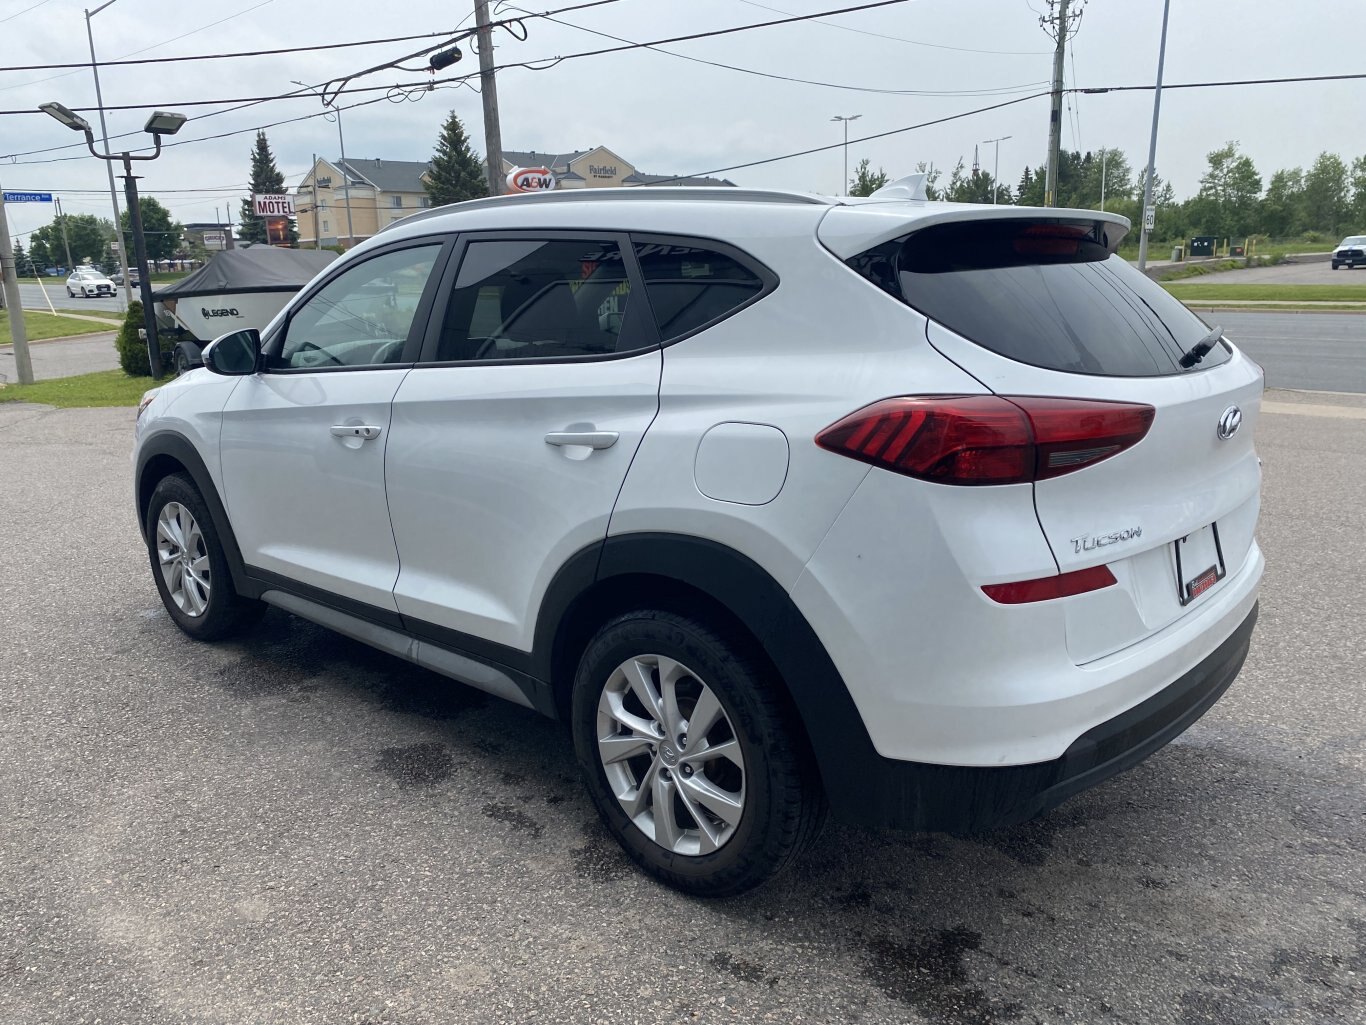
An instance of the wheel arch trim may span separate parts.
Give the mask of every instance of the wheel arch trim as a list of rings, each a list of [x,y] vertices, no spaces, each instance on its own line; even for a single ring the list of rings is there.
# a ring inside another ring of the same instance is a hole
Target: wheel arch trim
[[[547,590],[538,615],[533,654],[533,675],[553,683],[556,679],[560,632],[574,607],[595,588],[616,578],[644,575],[670,579],[709,596],[750,633],[779,674],[805,730],[828,795],[836,806],[862,786],[853,767],[867,764],[876,753],[866,727],[841,676],[816,633],[790,597],[766,570],[742,553],[717,542],[688,535],[641,532],[614,536],[582,550],[566,562]]]
[[[229,567],[235,591],[244,597],[258,597],[260,589],[247,575],[243,558],[215,483],[201,455],[189,440],[177,432],[162,431],[146,439],[138,449],[135,474],[135,493],[140,534],[146,539],[148,504],[157,482],[169,474],[158,474],[153,478],[148,475],[149,467],[163,465],[167,458],[178,464],[189,475],[207,506]]]

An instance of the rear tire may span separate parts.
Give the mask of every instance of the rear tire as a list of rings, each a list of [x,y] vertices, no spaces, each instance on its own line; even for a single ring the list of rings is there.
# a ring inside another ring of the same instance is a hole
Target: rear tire
[[[154,580],[162,601],[175,624],[190,637],[206,642],[226,638],[256,620],[264,610],[263,603],[239,596],[234,589],[230,570],[213,519],[200,493],[187,475],[175,474],[161,479],[152,494],[146,516],[146,541]]]
[[[675,888],[699,896],[724,897],[754,888],[788,867],[818,834],[826,813],[824,797],[797,721],[781,698],[767,665],[705,622],[661,610],[639,610],[619,616],[600,629],[583,654],[574,683],[571,720],[576,752],[591,796],[605,824],[633,860],[650,875]]]
[[[173,359],[174,369],[177,376],[187,373],[191,368],[189,360],[183,349],[176,348]]]

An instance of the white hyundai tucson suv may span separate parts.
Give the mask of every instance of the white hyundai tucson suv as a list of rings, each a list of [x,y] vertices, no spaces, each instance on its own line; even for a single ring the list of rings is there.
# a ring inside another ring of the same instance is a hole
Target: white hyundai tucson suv
[[[1264,562],[1255,540],[1261,471],[1252,436],[1264,386],[1259,366],[1115,253],[1129,222],[1108,212],[928,203],[906,182],[860,200],[738,189],[611,189],[491,198],[428,211],[393,224],[328,268],[264,330],[226,334],[204,350],[204,366],[148,394],[138,412],[134,493],[155,583],[174,623],[195,639],[223,639],[269,605],[568,723],[589,793],[609,829],[644,870],[687,892],[725,896],[759,884],[789,863],[818,831],[826,811],[867,826],[968,832],[1023,822],[1146,757],[1196,721],[1232,683],[1247,654]]]

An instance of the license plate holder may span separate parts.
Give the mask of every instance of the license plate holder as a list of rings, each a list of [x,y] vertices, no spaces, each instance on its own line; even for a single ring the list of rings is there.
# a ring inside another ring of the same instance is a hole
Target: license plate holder
[[[1173,548],[1175,557],[1178,598],[1183,607],[1193,602],[1226,576],[1226,569],[1217,523],[1212,523],[1174,541]]]

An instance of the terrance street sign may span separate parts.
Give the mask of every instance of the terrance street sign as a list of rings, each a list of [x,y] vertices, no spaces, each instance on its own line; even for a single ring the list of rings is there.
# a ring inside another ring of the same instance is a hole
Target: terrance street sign
[[[53,201],[53,194],[44,192],[15,192],[5,191],[3,195],[4,201],[8,203],[33,202],[49,203]]]

